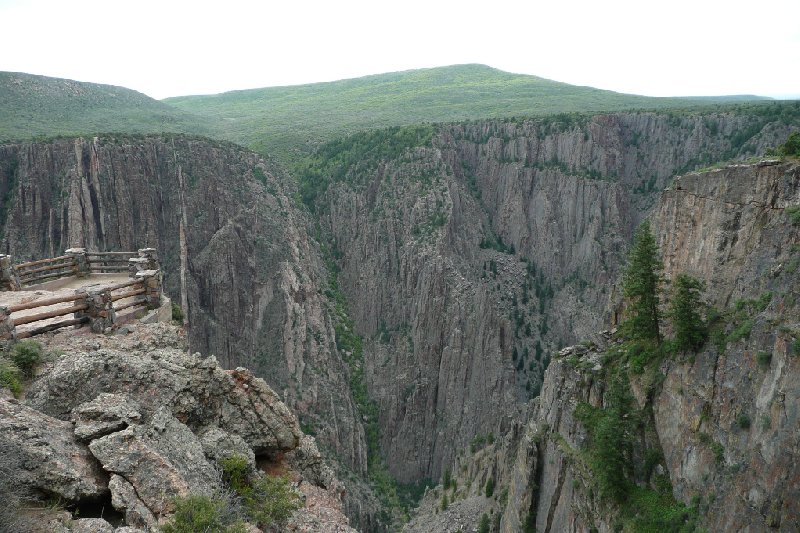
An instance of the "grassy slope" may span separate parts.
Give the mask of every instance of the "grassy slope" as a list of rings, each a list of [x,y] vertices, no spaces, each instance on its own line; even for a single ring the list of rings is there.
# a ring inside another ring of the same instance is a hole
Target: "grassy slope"
[[[293,151],[308,152],[320,143],[342,135],[369,128],[431,122],[445,122],[497,117],[541,115],[568,112],[606,112],[627,109],[658,109],[753,99],[756,97],[684,98],[657,98],[629,95],[561,83],[533,76],[507,73],[482,65],[459,65],[376,75],[327,83],[237,91],[216,95],[168,98],[165,102],[178,108],[207,118],[218,128],[217,135],[284,159]]]
[[[112,132],[141,133],[169,131],[173,132],[212,133],[202,119],[153,99],[141,93],[125,88],[20,73],[0,72],[0,140],[26,139],[31,137]]]

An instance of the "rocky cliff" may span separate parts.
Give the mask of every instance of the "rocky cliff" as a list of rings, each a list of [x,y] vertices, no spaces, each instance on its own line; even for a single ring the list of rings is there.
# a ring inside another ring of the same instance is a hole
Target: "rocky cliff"
[[[203,496],[227,501],[223,461],[239,457],[250,476],[263,476],[261,469],[288,472],[307,501],[285,527],[293,531],[353,531],[340,511],[343,489],[318,452],[313,439],[302,434],[297,419],[266,384],[244,368],[222,371],[215,359],[186,354],[185,338],[174,325],[129,325],[112,337],[63,331],[43,339],[45,350],[53,355],[21,401],[8,397],[0,398],[0,445],[6,477],[2,482],[3,497],[22,495],[28,507],[5,509],[0,527],[11,531],[62,532],[71,531],[152,531],[172,521],[180,497]],[[47,498],[54,499],[65,512],[41,504]],[[9,523],[9,514],[17,512],[14,525]]]
[[[216,356],[223,368],[247,367],[270,384],[317,437],[322,447],[358,477],[366,473],[367,453],[361,417],[350,393],[348,368],[337,349],[328,300],[323,294],[328,279],[316,243],[308,235],[309,220],[290,199],[295,187],[290,179],[266,160],[233,145],[184,136],[114,137],[63,139],[48,142],[0,146],[0,193],[4,202],[0,218],[4,250],[16,260],[57,256],[67,248],[80,245],[91,250],[132,250],[146,246],[157,248],[166,274],[165,288],[175,302],[183,302],[189,325],[189,344],[194,351]],[[350,511],[367,522],[373,506],[367,492]]]
[[[707,282],[706,297],[717,308],[710,316],[711,338],[698,353],[672,353],[653,358],[641,367],[622,342],[607,333],[588,343],[560,350],[547,370],[541,395],[531,402],[527,416],[507,433],[462,453],[452,465],[452,481],[428,492],[408,531],[423,531],[430,520],[440,524],[440,530],[476,525],[483,513],[493,517],[501,531],[596,531],[685,528],[704,527],[711,531],[795,531],[800,524],[797,416],[799,411],[800,329],[798,306],[800,231],[794,208],[800,205],[800,167],[795,163],[766,162],[754,165],[736,165],[710,172],[680,176],[661,197],[651,217],[664,258],[666,279],[686,272]],[[604,495],[603,472],[596,459],[601,450],[597,427],[619,401],[618,382],[629,402],[617,430],[632,437],[617,443],[631,451],[620,484],[630,484],[624,503]],[[492,479],[494,496],[486,498],[486,482]]]
[[[326,190],[314,196],[312,203],[333,250],[333,261],[357,331],[364,339],[369,390],[379,407],[382,444],[391,472],[403,481],[440,477],[459,449],[477,435],[505,433],[523,402],[538,393],[548,356],[555,349],[591,336],[610,318],[609,304],[617,300],[613,289],[632,229],[642,220],[672,176],[680,170],[724,158],[759,153],[785,139],[791,126],[774,117],[726,114],[677,115],[638,113],[587,117],[565,116],[536,120],[478,122],[435,127],[430,141],[389,156],[387,148],[403,133],[365,134],[323,149],[323,176],[334,176]]]

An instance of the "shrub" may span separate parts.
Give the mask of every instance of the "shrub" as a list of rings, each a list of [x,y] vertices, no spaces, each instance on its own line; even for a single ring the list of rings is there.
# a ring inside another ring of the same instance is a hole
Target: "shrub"
[[[731,332],[727,339],[729,343],[730,342],[736,342],[740,340],[745,338],[749,338],[753,325],[753,321],[749,319],[743,322],[740,326]]]
[[[477,533],[490,533],[490,520],[488,514],[484,513],[481,518],[477,529]]]
[[[793,355],[800,355],[800,338],[794,340],[791,345]]]
[[[183,322],[184,316],[183,310],[179,304],[173,302],[171,308],[171,319],[179,322]]]
[[[737,416],[736,422],[738,426],[742,429],[749,429],[751,425],[751,421],[748,415],[742,413]]]
[[[778,154],[785,156],[800,156],[800,133],[796,132],[792,132],[789,136],[786,142],[778,148]]]
[[[786,210],[787,215],[788,215],[792,225],[796,226],[800,225],[800,206],[793,206],[791,207],[787,207]]]
[[[284,524],[291,516],[293,512],[301,507],[301,501],[299,495],[292,489],[288,476],[263,476],[252,483],[250,490],[241,495],[248,515],[261,527]]]
[[[285,524],[293,512],[301,507],[301,501],[298,495],[292,488],[287,476],[267,476],[257,477],[251,476],[250,467],[246,459],[240,455],[234,455],[223,459],[219,462],[223,472],[223,481],[241,497],[247,517],[262,527]]]
[[[18,397],[22,390],[22,385],[20,379],[20,370],[13,362],[0,356],[0,388],[6,388],[10,390],[15,397]]]
[[[245,533],[246,529],[241,522],[231,520],[226,502],[222,499],[199,495],[191,495],[187,497],[180,497],[175,499],[176,511],[172,521],[161,528],[164,533],[194,533],[198,532],[231,533]]]
[[[770,366],[772,355],[771,353],[764,351],[759,351],[756,357],[759,365],[763,368],[767,368]]]
[[[487,481],[486,485],[485,486],[485,496],[488,498],[492,497],[494,493],[494,482],[493,478],[490,477]]]
[[[15,344],[12,351],[11,357],[16,366],[27,376],[32,376],[34,369],[41,361],[43,352],[40,344],[34,341],[26,340]]]

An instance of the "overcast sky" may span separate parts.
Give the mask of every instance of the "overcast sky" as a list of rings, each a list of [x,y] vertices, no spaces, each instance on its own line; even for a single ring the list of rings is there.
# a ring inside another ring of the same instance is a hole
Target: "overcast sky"
[[[32,73],[128,87],[158,98],[177,95],[218,93],[229,90],[334,80],[386,72],[464,63],[481,63],[512,72],[532,74],[564,82],[652,96],[742,94],[800,97],[800,0],[674,0],[662,2],[604,0],[450,1],[438,0],[368,1],[346,0],[217,1],[151,0],[0,0],[0,70]]]

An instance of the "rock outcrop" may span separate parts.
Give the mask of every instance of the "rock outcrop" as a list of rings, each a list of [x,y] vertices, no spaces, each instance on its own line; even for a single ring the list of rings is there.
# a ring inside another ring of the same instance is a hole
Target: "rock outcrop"
[[[214,359],[188,355],[174,325],[128,325],[134,332],[125,336],[75,336],[64,330],[44,342],[49,349],[57,348],[63,354],[46,366],[28,391],[25,403],[0,399],[0,446],[15,463],[7,465],[30,495],[59,496],[66,505],[78,508],[101,500],[124,516],[123,525],[149,531],[167,522],[175,511],[176,498],[191,495],[217,497],[224,492],[219,460],[238,455],[244,457],[258,476],[257,461],[291,473],[304,491],[316,491],[318,500],[324,496],[332,507],[316,504],[315,509],[298,511],[294,527],[316,520],[322,531],[351,531],[341,511],[342,487],[321,456],[312,437],[302,435],[296,418],[265,383],[243,368],[223,371]],[[59,523],[72,530],[114,531],[108,523],[65,520]]]
[[[178,135],[174,136],[108,136],[91,139],[65,139],[0,146],[0,194],[5,206],[0,213],[3,252],[11,254],[15,261],[60,255],[66,247],[79,246],[92,250],[134,250],[145,246],[157,248],[165,275],[165,289],[174,302],[183,302],[192,351],[215,357],[224,368],[248,367],[255,376],[263,377],[314,434],[328,454],[360,477],[367,472],[367,449],[361,416],[351,396],[348,368],[338,351],[325,290],[328,278],[316,243],[309,235],[310,220],[293,202],[294,182],[270,162],[235,145]],[[69,407],[52,405],[50,411],[61,417],[76,404],[70,398]],[[252,376],[243,374],[235,379],[243,387],[252,381]],[[175,416],[192,417],[191,404]],[[364,521],[372,511],[368,504],[361,514]],[[79,391],[74,400],[91,400]]]

